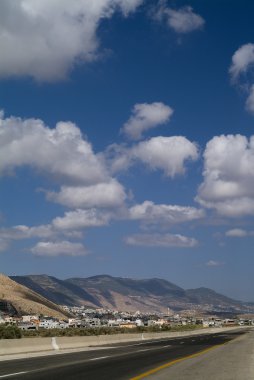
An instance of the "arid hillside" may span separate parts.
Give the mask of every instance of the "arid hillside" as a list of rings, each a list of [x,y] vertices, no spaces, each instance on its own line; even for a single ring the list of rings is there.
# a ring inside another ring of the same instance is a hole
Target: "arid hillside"
[[[186,290],[166,280],[156,278],[148,279],[138,279],[114,277],[107,275],[101,275],[85,278],[74,278],[63,280],[58,279],[54,277],[45,275],[32,275],[28,276],[12,276],[13,280],[27,287],[53,302],[59,305],[80,306],[84,306],[98,308],[102,307],[117,310],[134,312],[138,310],[142,312],[160,312],[164,313],[171,310],[175,312],[192,310],[196,310],[199,314],[202,312],[214,313],[227,311],[226,312],[242,313],[254,310],[254,306],[238,301],[232,299],[207,288],[202,288]]]
[[[67,315],[60,307],[32,290],[12,280],[8,277],[0,273],[0,299],[6,301],[10,302],[16,309],[20,314],[41,314],[66,319]]]

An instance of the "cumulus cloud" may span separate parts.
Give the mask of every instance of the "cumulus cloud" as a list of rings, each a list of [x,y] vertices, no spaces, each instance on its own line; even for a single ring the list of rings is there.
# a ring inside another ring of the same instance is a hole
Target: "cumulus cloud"
[[[246,74],[249,68],[253,66],[254,64],[254,44],[250,43],[243,45],[233,54],[232,58],[232,62],[229,71],[233,81],[234,81],[238,80],[241,74]]]
[[[121,146],[116,144],[109,147],[105,154],[106,159],[113,173],[127,169],[137,163],[140,162],[147,166],[151,170],[162,170],[166,176],[172,177],[172,178],[179,174],[184,174],[186,161],[190,160],[194,161],[197,160],[199,155],[197,145],[182,136],[165,137],[159,136],[135,144],[131,147]]]
[[[202,218],[206,215],[203,210],[192,207],[186,207],[175,205],[159,204],[155,204],[150,201],[146,201],[141,204],[133,206],[129,210],[129,216],[131,220],[139,220],[145,223],[150,224],[172,225],[180,223],[188,222]]]
[[[97,32],[102,20],[111,18],[116,11],[121,11],[124,17],[135,10],[142,0],[101,0],[97,1],[83,0],[17,0],[13,1],[4,0],[0,1],[0,50],[5,53],[0,55],[0,77],[21,76],[30,76],[39,81],[55,81],[64,79],[75,65],[93,61],[98,57],[98,49],[100,44]]]
[[[85,229],[83,228],[96,227],[103,226],[108,224],[111,216],[110,213],[102,212],[100,210],[93,208],[95,209],[84,210],[80,209],[73,211],[66,212],[63,217],[56,217],[52,222],[53,227],[59,231],[72,230]]]
[[[73,238],[82,238],[81,230],[91,227],[100,227],[108,224],[114,214],[109,211],[102,211],[95,208],[85,210],[79,209],[73,211],[65,212],[63,216],[55,217],[50,224],[34,226],[30,227],[25,225],[19,225],[7,228],[0,228],[0,240],[6,242],[14,240],[31,239],[37,238],[42,239],[58,238],[64,235]]]
[[[82,243],[75,243],[68,241],[62,241],[60,242],[38,242],[35,246],[31,248],[31,251],[34,255],[39,256],[55,257],[56,256],[78,256],[85,255],[88,253]]]
[[[135,147],[133,148],[133,152],[134,156],[142,162],[147,165],[153,170],[159,169],[164,171],[165,175],[173,177],[177,174],[183,174],[185,171],[184,164],[186,160],[195,160],[198,158],[198,154],[196,145],[192,143],[184,137],[180,136],[174,136],[172,137],[156,137],[149,140],[140,143]]]
[[[55,231],[52,230],[52,226],[50,224],[48,225],[43,225],[31,227],[29,227],[25,225],[19,225],[8,228],[0,228],[0,238],[6,240],[18,240],[34,238],[49,238],[55,235]]]
[[[204,173],[203,171],[204,180],[199,188],[197,200],[205,207],[214,209],[221,215],[232,217],[240,217],[246,215],[254,215],[254,135],[248,140],[245,136],[239,135],[222,135],[215,137],[208,142],[204,154]]]
[[[194,12],[192,6],[185,6],[179,9],[175,9],[168,7],[166,2],[167,1],[163,0],[159,2],[159,6],[155,13],[155,19],[159,21],[166,21],[168,27],[174,31],[179,34],[186,34],[198,30],[202,29],[206,21],[198,14]]]
[[[128,245],[138,246],[155,247],[168,248],[173,247],[186,248],[190,248],[194,247],[198,245],[198,241],[196,239],[188,237],[178,234],[172,234],[166,233],[168,234],[138,234],[125,237],[125,243]]]
[[[55,128],[51,129],[38,119],[28,119],[24,120],[14,117],[4,118],[4,112],[0,112],[0,175],[5,175],[13,172],[16,168],[27,166],[39,173],[49,176],[61,185],[60,192],[46,191],[47,198],[76,210],[71,212],[67,212],[61,217],[56,217],[50,224],[30,227],[25,225],[20,225],[7,228],[0,228],[0,238],[3,242],[3,248],[11,241],[25,239],[58,239],[63,236],[71,238],[82,238],[81,230],[86,228],[107,225],[112,217],[108,209],[121,208],[124,204],[126,197],[124,187],[109,175],[106,167],[102,161],[93,151],[91,144],[83,137],[79,128],[71,122],[58,122]],[[108,212],[103,212],[100,208],[106,208]]]
[[[60,191],[45,191],[47,199],[71,208],[115,208],[123,206],[126,198],[125,189],[117,180],[111,177],[105,164],[99,156],[94,153],[92,146],[83,136],[79,128],[74,124],[70,122],[60,122],[52,129],[46,126],[41,120],[35,119],[22,119],[15,117],[4,118],[3,111],[0,115],[0,176],[6,175],[12,172],[17,168],[25,166],[32,168],[35,172],[49,176],[61,185]],[[28,229],[25,234],[33,234],[34,230]],[[20,231],[16,229],[10,232],[17,235]],[[26,231],[22,231],[23,238]]]
[[[232,58],[232,62],[229,71],[231,78],[233,83],[238,85],[246,91],[248,95],[245,106],[246,110],[253,114],[254,114],[254,85],[252,84],[253,80],[254,56],[254,44],[249,42],[248,44],[242,45],[234,54]],[[247,75],[250,73],[251,75]]]
[[[54,218],[50,224],[34,226],[30,227],[25,225],[19,225],[7,228],[0,228],[0,251],[6,249],[10,243],[15,240],[34,239],[54,239],[54,240],[62,238],[62,237],[74,239],[79,239],[83,237],[83,230],[87,228],[96,227],[107,225],[113,216],[113,213],[109,212],[103,212],[98,209],[92,208],[93,209],[83,210],[77,209],[77,210],[65,213],[64,216]]]
[[[75,186],[77,187],[69,186],[62,186],[60,192],[47,192],[47,199],[71,208],[91,208],[95,207],[100,208],[111,208],[118,207],[124,204],[126,196],[123,186],[115,179],[111,179],[109,182],[101,183],[95,185],[87,186]]]
[[[173,109],[166,105],[160,102],[156,102],[149,104],[148,103],[136,104],[133,109],[131,117],[129,119],[124,125],[121,131],[130,139],[134,140],[138,140],[142,138],[143,133],[160,125],[164,124],[169,121],[173,113]]]
[[[23,120],[15,117],[4,118],[2,112],[0,120],[0,176],[21,166],[28,166],[39,171],[52,175],[55,179],[78,184],[84,184],[88,185],[97,183],[108,179],[105,169],[94,153],[91,144],[83,138],[80,129],[74,124],[70,122],[61,122],[57,123],[55,128],[51,129],[46,126],[41,120],[35,119],[27,119]]]

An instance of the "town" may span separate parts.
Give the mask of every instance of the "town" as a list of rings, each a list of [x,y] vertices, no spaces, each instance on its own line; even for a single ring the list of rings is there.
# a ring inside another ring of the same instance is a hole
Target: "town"
[[[87,328],[116,328],[125,329],[148,328],[157,330],[165,328],[174,328],[182,326],[191,327],[198,327],[202,328],[211,327],[254,325],[254,319],[253,315],[246,315],[223,318],[216,315],[197,315],[185,312],[181,313],[172,313],[169,309],[167,314],[157,313],[126,312],[101,308],[95,309],[87,308],[83,306],[76,307],[62,306],[63,310],[68,313],[71,317],[64,319],[60,319],[51,316],[30,314],[26,315],[19,315],[9,302],[0,301],[0,324],[10,325],[14,325],[23,330],[54,329]]]

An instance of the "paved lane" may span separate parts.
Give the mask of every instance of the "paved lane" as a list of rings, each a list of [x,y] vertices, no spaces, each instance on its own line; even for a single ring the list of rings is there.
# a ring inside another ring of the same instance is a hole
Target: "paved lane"
[[[144,377],[138,376],[135,380],[147,379],[152,380],[163,380],[167,379],[182,380],[254,380],[254,331],[252,330],[227,344],[219,347],[206,353],[203,355],[181,361],[165,369],[156,371],[156,368],[153,369],[154,373]]]
[[[40,380],[44,379],[51,380],[59,379],[64,380],[76,379],[95,380],[125,380],[133,378],[141,373],[148,371],[167,362],[197,353],[208,348],[225,343],[243,334],[243,331],[233,332],[186,337],[156,340],[134,343],[117,344],[98,350],[71,353],[25,359],[0,362],[0,378],[26,380]]]

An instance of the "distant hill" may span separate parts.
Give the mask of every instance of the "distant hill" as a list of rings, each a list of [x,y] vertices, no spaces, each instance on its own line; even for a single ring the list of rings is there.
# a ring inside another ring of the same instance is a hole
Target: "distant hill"
[[[39,294],[51,301],[58,304],[63,305],[80,305],[85,299],[85,304],[88,306],[93,306],[97,304],[97,300],[93,298],[90,294],[78,286],[72,283],[67,280],[60,280],[54,277],[45,275],[32,275],[28,276],[15,276],[9,277],[13,280],[35,291]]]
[[[29,288],[17,283],[17,282],[2,274],[0,274],[0,300],[2,301],[9,302],[16,310],[20,314],[42,314],[62,318],[66,318],[66,314],[60,307]]]
[[[208,288],[203,287],[199,287],[201,288],[186,290],[187,297],[188,296],[192,302],[200,304],[218,304],[227,306],[228,305],[242,305],[242,303],[238,301],[232,299],[216,292]]]
[[[107,275],[102,275],[85,278],[72,278],[64,280],[60,280],[54,277],[45,275],[29,275],[27,276],[11,276],[13,280],[27,287],[53,302],[62,305],[75,306],[81,305],[94,308],[105,308],[128,311],[157,312],[167,312],[169,309],[175,312],[186,310],[195,310],[202,312],[224,311],[242,313],[248,311],[254,311],[254,306],[250,304],[245,304],[220,294],[210,289],[204,288],[185,290],[178,286],[166,280],[154,278],[152,279],[137,279],[114,277]]]

